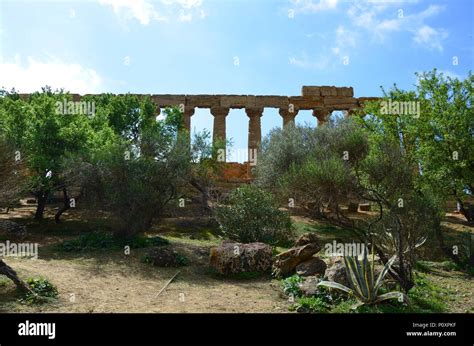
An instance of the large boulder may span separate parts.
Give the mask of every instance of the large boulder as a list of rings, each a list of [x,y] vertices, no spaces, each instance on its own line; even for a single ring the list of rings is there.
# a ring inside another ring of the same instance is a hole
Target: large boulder
[[[223,241],[219,247],[211,248],[210,257],[210,266],[218,273],[224,275],[235,274],[245,272],[265,272],[270,270],[272,265],[272,247],[266,244],[258,242],[245,244],[229,241]]]
[[[318,289],[317,285],[321,280],[321,279],[315,276],[307,276],[309,277],[305,277],[299,288],[302,295],[306,297],[310,297],[316,295],[318,291]]]
[[[327,266],[325,262],[321,259],[317,257],[314,257],[302,262],[296,266],[296,273],[301,276],[324,276]]]
[[[273,266],[273,273],[274,277],[285,277],[294,273],[297,265],[311,258],[313,255],[321,250],[321,246],[315,242],[304,245],[295,247],[294,247],[276,256]]]
[[[15,222],[8,220],[0,220],[0,234],[4,235],[13,239],[23,239],[27,236],[27,232],[26,227]]]
[[[342,285],[349,286],[349,283],[347,278],[345,266],[344,261],[342,257],[338,257],[330,260],[329,265],[325,272],[325,276],[326,280],[331,281],[342,284]]]
[[[319,244],[320,242],[318,236],[314,233],[312,233],[308,232],[301,235],[296,241],[294,246],[296,247],[301,246],[312,243],[316,243]]]

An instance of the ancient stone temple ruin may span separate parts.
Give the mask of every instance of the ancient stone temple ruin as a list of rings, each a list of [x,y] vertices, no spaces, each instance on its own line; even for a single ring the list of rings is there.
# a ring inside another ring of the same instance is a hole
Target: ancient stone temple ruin
[[[354,98],[353,87],[315,86],[302,86],[302,96],[249,95],[184,95],[156,94],[150,95],[157,107],[157,114],[163,108],[176,106],[180,107],[184,114],[184,125],[186,129],[191,130],[191,120],[196,108],[208,108],[214,117],[213,128],[213,138],[226,139],[226,119],[230,109],[244,109],[248,117],[248,149],[257,149],[261,140],[261,119],[264,108],[277,108],[282,118],[283,125],[294,122],[299,110],[312,110],[313,116],[317,118],[318,124],[325,124],[333,111],[344,111],[346,115],[351,115],[356,110],[363,107],[364,102],[377,99],[370,97]],[[73,101],[81,100],[81,95],[73,94]]]

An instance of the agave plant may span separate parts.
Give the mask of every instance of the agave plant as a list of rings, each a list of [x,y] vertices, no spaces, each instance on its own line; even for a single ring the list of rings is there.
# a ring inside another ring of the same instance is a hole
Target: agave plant
[[[344,258],[346,273],[350,287],[331,281],[322,281],[317,285],[341,290],[355,297],[359,302],[352,308],[356,308],[364,304],[371,305],[376,304],[389,299],[397,299],[408,303],[408,298],[404,293],[395,291],[390,292],[379,295],[379,291],[382,285],[385,281],[385,277],[389,271],[396,258],[396,254],[387,262],[377,278],[375,277],[374,256],[373,246],[372,249],[372,261],[368,261],[367,248],[365,245],[362,260],[357,256],[345,256]]]

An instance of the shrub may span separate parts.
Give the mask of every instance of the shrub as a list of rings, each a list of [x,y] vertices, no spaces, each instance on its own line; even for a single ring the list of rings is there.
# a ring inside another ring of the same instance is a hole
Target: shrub
[[[320,297],[302,297],[297,299],[296,303],[292,307],[292,309],[300,313],[325,312],[329,312],[330,307],[327,302],[326,302]]]
[[[292,295],[293,297],[297,297],[301,295],[300,285],[302,284],[303,280],[299,275],[295,274],[283,280],[282,279],[283,288],[283,292],[288,296]]]
[[[396,258],[394,255],[385,265],[378,277],[375,277],[374,254],[372,250],[372,263],[368,260],[367,251],[365,248],[362,261],[358,257],[348,256],[344,257],[345,266],[350,287],[347,287],[339,283],[328,281],[323,281],[318,284],[329,288],[334,288],[343,291],[356,298],[360,302],[353,307],[356,308],[365,304],[371,305],[376,304],[388,299],[396,299],[403,298],[403,301],[407,302],[408,298],[404,293],[395,291],[381,294],[379,292],[387,274]]]
[[[169,247],[164,247],[160,248],[152,248],[149,252],[142,256],[141,261],[142,263],[146,263],[161,267],[175,267],[186,266],[190,264],[190,260],[184,255],[180,254],[173,249]]]
[[[232,240],[238,241],[243,243],[258,242],[262,242],[274,245],[287,243],[293,236],[293,226],[290,218],[288,214],[279,210],[277,205],[272,195],[260,188],[250,185],[235,189],[228,198],[228,204],[216,207],[215,211],[215,215],[225,236]]]
[[[24,298],[20,299],[20,303],[21,302],[28,304],[40,304],[51,301],[58,296],[58,291],[56,287],[50,282],[47,279],[39,277],[40,278],[27,278],[27,284],[31,287],[31,291],[26,294]]]
[[[167,245],[169,243],[166,239],[159,237],[134,236],[133,238],[129,239],[115,238],[112,233],[98,232],[93,232],[84,234],[74,239],[65,241],[60,245],[60,249],[67,252],[80,251],[85,251],[105,249],[119,249],[125,246],[130,246],[130,248],[143,248],[145,247]]]

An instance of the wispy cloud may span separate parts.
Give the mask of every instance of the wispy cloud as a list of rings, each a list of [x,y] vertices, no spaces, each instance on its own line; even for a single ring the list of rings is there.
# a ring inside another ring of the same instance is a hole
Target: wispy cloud
[[[161,21],[176,20],[186,22],[192,21],[195,18],[202,19],[206,17],[206,13],[202,8],[202,0],[162,0],[158,1],[144,0],[99,0],[99,4],[106,6],[110,6],[119,19],[125,22],[134,19],[143,25],[147,25],[154,21]]]
[[[0,56],[0,67],[1,83],[0,87],[4,87],[8,90],[14,88],[20,92],[32,92],[41,90],[41,87],[48,85],[54,88],[63,88],[66,90],[77,93],[93,93],[103,91],[103,79],[95,70],[76,63],[66,63],[52,57],[46,61],[40,61],[30,56],[26,60],[26,64],[22,64],[20,55],[16,55],[14,59],[6,61]]]
[[[122,20],[127,21],[133,19],[138,20],[140,24],[144,25],[148,25],[151,20],[165,20],[166,18],[158,13],[150,2],[146,0],[99,0],[99,4],[106,6],[111,6],[114,13],[116,15]]]
[[[414,41],[417,43],[431,49],[435,49],[441,51],[443,50],[442,41],[449,35],[443,30],[438,30],[431,27],[427,25],[425,25],[415,30]]]
[[[301,13],[306,14],[311,13],[315,13],[328,10],[336,9],[338,4],[339,0],[290,0],[291,8],[295,13]]]
[[[437,5],[431,5],[421,12],[408,14],[409,6],[417,1],[395,0],[365,0],[355,2],[348,9],[347,13],[351,22],[354,27],[361,28],[372,34],[374,39],[379,42],[383,42],[391,33],[401,31],[411,33],[413,41],[417,44],[426,48],[443,50],[442,41],[447,38],[448,34],[443,28],[434,28],[424,22],[428,19],[437,15],[443,11],[446,7]],[[394,13],[398,14],[394,17]]]
[[[330,54],[322,54],[317,56],[311,57],[305,52],[303,52],[297,56],[291,56],[289,59],[289,64],[300,68],[307,69],[323,70],[331,67],[333,62],[330,58]]]

